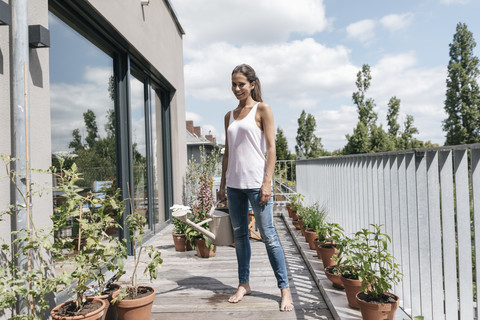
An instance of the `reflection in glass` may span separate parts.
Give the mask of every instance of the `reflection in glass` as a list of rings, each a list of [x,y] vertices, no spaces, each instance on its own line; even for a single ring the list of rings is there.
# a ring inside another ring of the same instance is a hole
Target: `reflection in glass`
[[[51,136],[52,164],[58,168],[60,164],[59,159],[64,159],[63,167],[68,170],[75,162],[83,178],[75,183],[86,192],[92,191],[96,197],[104,197],[108,193],[113,193],[117,185],[116,140],[114,103],[113,64],[112,58],[106,54],[51,13],[49,13],[49,27],[51,40],[50,57]],[[78,224],[71,220],[65,229],[61,231],[60,236],[77,238]],[[55,208],[66,200],[60,192],[54,191],[53,198]],[[117,229],[107,230],[108,234],[115,234]]]
[[[160,181],[163,181],[163,172],[159,171],[159,168],[163,168],[162,164],[161,149],[161,126],[160,128],[161,120],[160,118],[161,114],[160,109],[161,107],[160,100],[155,91],[150,87],[151,109],[151,119],[152,127],[151,125],[152,147],[152,160],[153,182],[154,201],[153,212],[154,220],[155,224],[161,223],[165,220],[160,216],[160,212],[163,212],[164,203],[163,201],[163,197],[159,198]]]
[[[131,113],[132,133],[133,169],[134,189],[133,187],[134,201],[134,210],[144,216],[147,220],[145,228],[149,229],[150,217],[148,213],[148,189],[147,168],[146,151],[145,108],[145,98],[144,83],[132,76],[130,79],[131,89]]]

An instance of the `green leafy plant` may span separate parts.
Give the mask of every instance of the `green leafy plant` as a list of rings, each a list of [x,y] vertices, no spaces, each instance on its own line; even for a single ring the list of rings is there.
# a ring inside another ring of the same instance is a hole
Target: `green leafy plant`
[[[334,246],[338,248],[341,246],[343,238],[345,237],[343,228],[339,224],[335,223],[329,223],[327,222],[319,226],[317,230],[317,235],[319,239],[322,243],[322,245]],[[322,237],[322,239],[319,238]]]
[[[294,209],[297,212],[301,209],[303,201],[304,201],[304,196],[301,194],[291,194],[293,195],[289,195],[288,197],[290,204]]]
[[[119,302],[128,296],[134,300],[138,294],[138,270],[140,263],[146,264],[143,272],[151,281],[157,278],[158,274],[158,269],[164,261],[161,257],[161,252],[156,249],[153,245],[147,246],[143,245],[144,228],[146,223],[146,218],[136,211],[133,211],[133,207],[131,201],[130,202],[131,214],[127,216],[126,221],[129,233],[129,238],[134,249],[134,253],[133,257],[134,263],[134,267],[131,276],[131,286],[126,288],[122,288],[121,293],[113,299],[113,303]],[[147,262],[141,262],[141,256],[144,251],[148,253],[149,261]]]
[[[0,243],[0,314],[9,311],[11,312],[11,319],[31,320],[44,318],[44,312],[50,308],[49,297],[69,283],[69,275],[65,272],[54,274],[51,262],[51,257],[59,252],[52,245],[54,230],[52,226],[38,227],[32,217],[27,209],[28,218],[30,226],[25,229],[10,232],[13,239],[12,244]],[[1,157],[7,178],[21,196],[23,202],[12,205],[0,212],[0,222],[15,214],[20,210],[26,210],[32,195],[42,196],[44,190],[38,189],[33,191],[31,183],[25,194],[16,183],[17,178],[24,179],[17,171],[10,169],[17,159],[2,154]],[[18,302],[28,306],[28,313],[19,313],[15,306]],[[16,261],[26,259],[27,268],[20,267]],[[49,171],[33,170],[38,173],[49,174]]]
[[[321,225],[325,224],[325,219],[327,215],[327,211],[325,206],[321,206],[317,203],[311,204],[313,205],[303,207],[303,205],[297,213],[302,220],[305,227],[310,229],[317,230]]]
[[[361,258],[362,255],[360,249],[361,244],[359,242],[358,238],[346,236],[337,240],[340,251],[339,254],[332,258],[333,260],[337,262],[338,270],[342,276],[354,280],[359,280],[359,270]]]
[[[358,252],[356,259],[358,262],[358,270],[359,278],[365,282],[362,285],[362,291],[372,300],[379,301],[383,295],[391,289],[393,285],[401,281],[403,275],[400,271],[400,266],[395,261],[388,248],[388,243],[392,241],[387,234],[381,232],[381,225],[376,225],[372,224],[373,231],[363,229],[356,233]]]
[[[185,234],[188,225],[182,221],[174,217],[173,216],[172,221],[174,228],[173,233],[176,234]]]
[[[57,260],[61,263],[73,263],[74,270],[71,274],[72,279],[76,281],[72,290],[76,293],[75,303],[76,311],[81,311],[86,301],[85,293],[92,288],[92,283],[99,295],[106,290],[106,282],[104,268],[120,275],[123,270],[126,253],[124,244],[116,237],[108,235],[106,231],[110,228],[121,228],[117,220],[124,210],[124,202],[120,198],[120,189],[111,190],[100,196],[90,191],[86,192],[76,184],[82,180],[82,176],[79,172],[75,163],[68,169],[64,169],[61,159],[59,172],[53,171],[58,183],[57,187],[65,201],[55,208],[55,214],[52,218],[54,223],[55,230],[59,231],[66,227],[68,221],[73,221],[77,227],[76,236],[76,245],[72,244],[72,237],[57,237],[54,246],[59,250],[67,250],[74,253],[72,262],[69,256],[64,254],[57,256]]]

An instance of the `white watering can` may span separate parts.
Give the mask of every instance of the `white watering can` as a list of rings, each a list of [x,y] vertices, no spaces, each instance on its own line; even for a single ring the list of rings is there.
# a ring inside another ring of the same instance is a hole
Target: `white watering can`
[[[211,239],[214,244],[220,246],[228,246],[234,243],[233,231],[231,226],[230,217],[228,213],[220,210],[216,210],[216,205],[212,207],[208,215],[209,218],[197,224],[188,219],[187,215],[191,212],[191,207],[175,205],[172,208],[172,216],[184,222]],[[202,225],[209,222],[210,230],[203,229]]]

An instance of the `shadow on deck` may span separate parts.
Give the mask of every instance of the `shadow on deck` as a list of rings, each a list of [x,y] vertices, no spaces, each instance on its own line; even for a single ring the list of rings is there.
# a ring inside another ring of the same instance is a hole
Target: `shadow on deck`
[[[285,208],[277,205],[275,223],[286,257],[290,286],[296,309],[291,312],[279,312],[280,292],[276,285],[276,280],[270,266],[264,245],[261,241],[251,240],[252,251],[250,279],[252,294],[245,297],[240,303],[232,304],[227,301],[228,297],[235,292],[238,283],[235,251],[233,247],[217,247],[216,257],[207,259],[197,258],[196,251],[180,252],[175,251],[171,234],[173,225],[168,226],[152,239],[149,244],[153,244],[162,252],[163,264],[159,272],[158,278],[151,283],[146,278],[139,278],[140,283],[155,287],[156,293],[151,319],[241,319],[341,319],[335,310],[331,311],[324,298],[323,288],[316,285],[318,280],[310,271],[313,266],[304,260],[305,254],[300,252],[297,246],[304,250],[300,241],[296,239],[295,232],[288,224],[288,217],[284,218]],[[358,311],[353,316],[345,319],[360,319]],[[130,260],[126,266],[127,271],[134,264]],[[126,282],[128,278],[121,278]],[[334,306],[327,300],[331,307]]]

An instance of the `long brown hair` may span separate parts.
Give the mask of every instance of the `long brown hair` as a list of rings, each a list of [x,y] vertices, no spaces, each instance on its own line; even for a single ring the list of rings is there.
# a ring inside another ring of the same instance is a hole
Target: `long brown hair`
[[[235,67],[232,72],[232,75],[236,73],[240,73],[244,75],[250,83],[255,82],[255,85],[252,91],[251,90],[251,95],[254,100],[259,102],[263,102],[262,98],[261,87],[260,81],[256,74],[254,69],[249,65],[245,64],[242,64]]]

